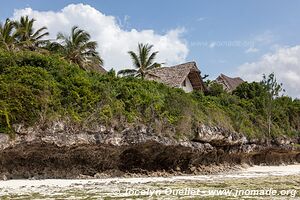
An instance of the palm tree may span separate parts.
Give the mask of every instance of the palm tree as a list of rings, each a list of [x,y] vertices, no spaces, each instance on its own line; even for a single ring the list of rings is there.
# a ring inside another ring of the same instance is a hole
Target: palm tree
[[[15,25],[15,23],[9,19],[6,19],[5,23],[4,24],[0,24],[0,47],[1,47],[7,50],[11,50],[14,49],[15,41],[16,36],[14,31]]]
[[[135,52],[131,51],[128,52],[133,62],[134,68],[136,69],[128,69],[120,70],[117,75],[129,76],[140,77],[143,79],[148,72],[149,70],[160,67],[164,63],[158,63],[154,62],[154,60],[159,51],[153,52],[151,54],[151,50],[154,46],[152,45],[140,43],[138,45],[138,53],[136,54]]]
[[[58,51],[61,52],[64,57],[71,62],[77,64],[82,68],[86,70],[89,68],[94,68],[98,66],[100,66],[99,67],[103,65],[103,61],[96,50],[97,46],[97,42],[95,41],[90,41],[91,37],[89,33],[81,29],[80,30],[77,26],[73,26],[71,30],[71,35],[69,36],[61,34],[63,33],[58,33],[57,38],[58,42],[53,42],[55,43],[50,44],[50,49],[54,51]]]
[[[30,20],[28,16],[22,16],[19,21],[15,21],[16,27],[16,35],[18,43],[21,48],[23,48],[31,50],[35,50],[46,44],[48,40],[42,40],[42,38],[49,35],[49,32],[45,31],[48,29],[45,26],[40,28],[39,29],[35,31],[33,27],[35,20],[36,19],[31,19]]]

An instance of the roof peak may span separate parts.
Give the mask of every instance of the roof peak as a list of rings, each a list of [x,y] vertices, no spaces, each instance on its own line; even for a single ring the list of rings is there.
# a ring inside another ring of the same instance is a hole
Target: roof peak
[[[231,79],[239,79],[244,80],[240,77],[231,77],[226,75],[222,73],[221,72],[220,77],[223,77]]]
[[[175,65],[170,66],[168,67],[173,67],[177,66],[182,65],[192,64],[197,65],[195,61],[190,61],[188,62],[187,62]]]
[[[187,68],[191,69],[193,68],[200,72],[199,67],[198,69],[197,65],[195,61],[189,61],[191,62],[187,62],[175,65],[169,66],[167,66],[156,68],[149,70],[151,72],[163,70],[167,68],[172,69],[176,70],[174,69],[179,68]]]

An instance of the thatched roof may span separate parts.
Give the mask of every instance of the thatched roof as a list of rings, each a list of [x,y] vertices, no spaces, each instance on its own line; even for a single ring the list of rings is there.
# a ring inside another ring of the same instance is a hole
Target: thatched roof
[[[191,82],[192,85],[194,90],[204,90],[205,88],[202,78],[200,74],[201,73],[197,66],[195,62],[189,62],[181,64],[175,66],[167,67],[156,68],[149,71],[146,76],[146,79],[150,80],[154,80],[158,82],[161,82],[171,87],[180,87],[184,80],[188,77]]]
[[[226,91],[231,92],[235,89],[242,83],[245,81],[239,77],[232,78],[227,76],[223,74],[221,74],[221,75],[217,77],[216,82],[223,85],[223,87]]]

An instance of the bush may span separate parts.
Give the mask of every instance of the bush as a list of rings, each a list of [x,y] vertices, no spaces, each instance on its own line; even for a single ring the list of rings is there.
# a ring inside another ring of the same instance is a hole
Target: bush
[[[209,83],[208,92],[207,90],[207,95],[215,96],[219,96],[224,93],[225,93],[225,92],[222,85],[218,83],[214,82],[213,81],[210,85]]]
[[[232,95],[224,92],[222,86],[212,83],[209,95],[205,95],[201,92],[186,93],[180,89],[170,88],[160,83],[132,78],[117,78],[113,71],[105,75],[94,72],[88,72],[81,69],[76,65],[70,64],[56,55],[46,55],[27,51],[14,54],[0,50],[0,132],[11,132],[11,124],[22,123],[29,125],[38,122],[41,118],[46,119],[52,116],[71,119],[78,123],[82,123],[86,125],[103,123],[109,125],[120,126],[125,123],[140,123],[154,125],[159,122],[159,128],[163,131],[165,127],[172,127],[176,132],[174,137],[191,137],[192,129],[199,124],[207,124],[219,126],[244,133],[252,137],[264,137],[266,133],[266,125],[263,100],[265,92],[259,83],[244,83],[235,90]],[[285,97],[281,97],[274,100],[276,107],[273,117],[274,121],[273,132],[277,134],[299,134],[300,126],[300,101]]]

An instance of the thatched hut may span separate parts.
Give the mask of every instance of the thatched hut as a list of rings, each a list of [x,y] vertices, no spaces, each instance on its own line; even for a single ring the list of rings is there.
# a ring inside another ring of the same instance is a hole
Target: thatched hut
[[[227,76],[223,74],[220,74],[215,81],[215,82],[220,84],[222,85],[224,90],[228,92],[231,92],[237,88],[240,84],[244,82],[244,80],[239,77],[232,78]]]
[[[188,62],[186,63],[180,64],[175,66],[167,67],[156,68],[149,71],[148,72],[145,78],[148,80],[152,80],[163,83],[171,87],[180,88],[184,90],[186,92],[190,92],[194,90],[199,90],[203,91],[205,90],[205,86],[202,79],[200,70],[198,68],[195,62]]]

